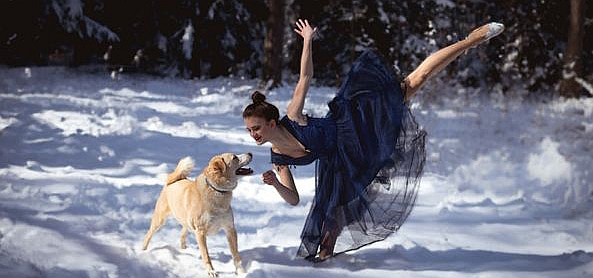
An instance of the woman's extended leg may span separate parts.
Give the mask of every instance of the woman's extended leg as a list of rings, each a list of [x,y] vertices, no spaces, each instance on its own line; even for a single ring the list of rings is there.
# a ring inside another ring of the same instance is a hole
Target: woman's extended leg
[[[476,46],[481,43],[486,41],[499,34],[504,30],[504,26],[499,23],[489,23],[478,28],[471,32],[465,39],[448,46],[430,55],[411,73],[404,79],[405,85],[405,99],[409,100],[426,81],[444,69],[449,64],[467,50]]]

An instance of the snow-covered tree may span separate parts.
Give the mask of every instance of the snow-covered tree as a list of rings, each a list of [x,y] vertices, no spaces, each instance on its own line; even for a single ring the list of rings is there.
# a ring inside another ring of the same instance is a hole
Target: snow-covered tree
[[[266,25],[267,29],[264,44],[264,68],[262,80],[265,83],[270,85],[267,87],[275,87],[282,82],[283,62],[283,57],[284,31],[286,23],[285,18],[285,14],[286,4],[284,0],[269,0],[266,1],[269,10],[269,14]]]
[[[453,80],[464,86],[485,86],[494,85],[497,92],[524,90],[531,92],[560,92],[560,81],[566,76],[565,65],[572,65],[565,52],[568,47],[570,1],[543,0],[533,1],[511,0],[477,0],[467,1],[433,0],[398,1],[374,0],[321,0],[317,1],[299,0],[270,1],[264,0],[183,0],[179,1],[157,0],[24,0],[20,1],[0,1],[0,62],[13,65],[47,64],[45,57],[55,49],[67,44],[74,49],[80,63],[103,61],[100,57],[109,49],[113,63],[125,65],[137,64],[138,53],[142,54],[143,70],[151,73],[189,77],[211,77],[236,75],[268,80],[269,74],[264,74],[264,53],[278,50],[274,56],[282,55],[281,69],[271,69],[266,72],[283,73],[282,78],[289,79],[298,75],[301,44],[291,29],[295,19],[306,18],[319,29],[319,35],[313,45],[316,83],[330,85],[338,85],[354,60],[364,48],[376,48],[404,75],[410,72],[427,56],[438,49],[464,38],[473,28],[490,21],[500,21],[506,25],[506,31],[486,46],[474,49],[447,67],[440,78]],[[593,36],[586,36],[593,32],[593,5],[586,5],[589,1],[581,1],[585,4],[582,8],[582,49],[574,54],[581,57],[579,67],[582,71],[574,81],[588,89],[593,82]],[[270,44],[269,50],[264,50],[266,32],[271,29],[266,26],[271,14],[269,3],[277,4],[281,2],[286,4],[282,42]]]
[[[83,13],[83,2],[80,0],[52,0],[47,3],[49,9],[57,18],[62,27],[69,33],[74,33],[83,38],[92,38],[99,42],[112,41],[110,42],[119,41],[119,36],[102,24],[90,18]]]
[[[563,62],[563,68],[562,79],[560,83],[560,94],[567,97],[578,97],[583,88],[576,80],[582,75],[582,64],[583,34],[583,21],[584,0],[570,0],[570,22],[568,36],[568,40]]]

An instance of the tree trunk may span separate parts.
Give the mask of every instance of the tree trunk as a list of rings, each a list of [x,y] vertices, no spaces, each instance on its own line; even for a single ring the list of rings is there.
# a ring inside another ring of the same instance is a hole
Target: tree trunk
[[[577,83],[576,78],[582,75],[582,63],[583,35],[583,20],[584,0],[570,0],[570,23],[567,46],[564,57],[563,74],[560,85],[560,92],[561,96],[570,97],[578,97],[583,88]]]
[[[267,31],[264,43],[264,69],[262,82],[268,90],[281,84],[283,67],[282,60],[283,41],[284,33],[283,34],[284,27],[285,0],[268,0],[267,2],[270,13],[267,22]]]

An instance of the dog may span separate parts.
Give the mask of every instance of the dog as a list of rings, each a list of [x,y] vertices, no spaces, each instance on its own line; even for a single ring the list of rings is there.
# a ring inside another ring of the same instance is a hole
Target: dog
[[[153,235],[165,222],[168,215],[173,214],[182,227],[180,244],[182,249],[187,248],[186,241],[188,230],[195,234],[203,263],[210,278],[219,276],[212,265],[207,249],[206,236],[214,234],[221,230],[225,231],[236,270],[237,275],[245,274],[238,251],[237,237],[231,205],[232,192],[237,186],[239,176],[251,174],[252,170],[244,167],[252,161],[252,153],[236,155],[232,153],[224,153],[213,157],[206,168],[194,181],[187,178],[194,166],[193,160],[189,157],[182,158],[173,172],[167,175],[167,180],[156,203],[149,230],[145,236],[142,250],[146,250]]]

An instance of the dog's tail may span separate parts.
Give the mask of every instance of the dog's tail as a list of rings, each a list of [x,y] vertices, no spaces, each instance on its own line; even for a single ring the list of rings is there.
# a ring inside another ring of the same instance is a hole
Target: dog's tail
[[[181,159],[178,164],[175,170],[171,173],[167,175],[167,180],[166,185],[169,185],[177,181],[187,178],[194,167],[194,163],[192,159],[190,157],[186,157],[182,159]]]

